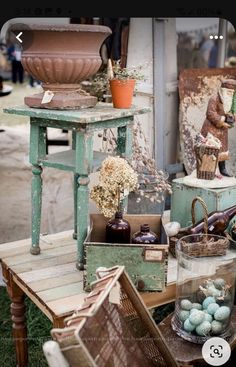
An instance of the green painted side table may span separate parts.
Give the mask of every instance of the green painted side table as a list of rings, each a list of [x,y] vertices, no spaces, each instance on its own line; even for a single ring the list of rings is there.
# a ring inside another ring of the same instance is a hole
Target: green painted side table
[[[30,250],[31,254],[36,255],[40,253],[39,239],[40,235],[42,193],[42,168],[45,166],[73,172],[74,176],[74,238],[77,239],[77,268],[83,270],[84,260],[83,243],[86,237],[89,220],[89,176],[93,167],[93,132],[109,128],[118,128],[118,143],[117,154],[129,158],[132,152],[132,126],[135,115],[149,112],[150,108],[133,107],[129,109],[113,109],[112,104],[104,103],[99,103],[93,108],[77,110],[59,110],[39,109],[22,106],[4,109],[4,112],[19,115],[25,115],[30,117],[30,162],[32,165],[32,188],[31,192],[32,212],[32,244]],[[46,155],[46,128],[48,127],[70,130],[72,131],[72,150]]]

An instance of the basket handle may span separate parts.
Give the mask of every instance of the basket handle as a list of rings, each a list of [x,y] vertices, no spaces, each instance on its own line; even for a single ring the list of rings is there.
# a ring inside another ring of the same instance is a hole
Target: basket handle
[[[201,204],[204,212],[204,231],[206,235],[208,232],[208,213],[207,206],[205,202],[201,197],[198,196],[194,198],[192,202],[191,212],[192,218],[192,225],[194,226],[196,222],[195,213],[195,205],[198,201]]]

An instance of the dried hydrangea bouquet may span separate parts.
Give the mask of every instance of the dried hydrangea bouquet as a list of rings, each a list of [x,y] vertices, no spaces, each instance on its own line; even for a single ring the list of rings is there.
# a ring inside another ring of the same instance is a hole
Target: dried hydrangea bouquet
[[[106,217],[110,218],[117,210],[122,209],[120,205],[125,196],[132,192],[137,193],[137,203],[141,201],[141,198],[145,198],[156,204],[164,201],[166,192],[171,194],[171,186],[168,181],[168,175],[164,172],[156,169],[155,161],[152,157],[148,147],[148,142],[138,119],[136,118],[133,128],[132,156],[128,163],[126,159],[112,156],[117,150],[117,139],[112,129],[107,129],[97,135],[102,139],[102,151],[106,152],[111,155],[103,162],[99,177],[99,184],[92,189],[89,197],[94,200],[99,209]]]
[[[135,190],[137,186],[137,175],[133,169],[129,164],[124,158],[116,157],[110,157],[105,159],[102,164],[99,176],[99,184],[93,187],[90,193],[90,197],[94,200],[97,206],[101,212],[104,216],[109,218],[113,216],[117,211],[122,211],[122,202],[129,192]]]

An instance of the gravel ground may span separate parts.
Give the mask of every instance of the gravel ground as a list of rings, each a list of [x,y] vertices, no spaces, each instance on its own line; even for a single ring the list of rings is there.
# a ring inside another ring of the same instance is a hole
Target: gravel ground
[[[2,111],[3,107],[23,104],[24,96],[27,94],[37,93],[39,88],[32,88],[27,85],[15,85],[12,93],[5,97],[0,98],[0,121],[1,127],[4,131],[0,132],[0,208],[4,208],[0,214],[0,243],[18,240],[30,237],[30,228],[31,206],[30,202],[31,190],[31,168],[28,155],[29,145],[29,125],[27,117],[7,114]],[[44,168],[43,175],[43,194],[42,217],[42,233],[54,233],[73,228],[73,176],[71,173],[49,168]],[[49,138],[59,138],[65,135],[60,129],[49,129]],[[61,146],[49,146],[49,154],[61,150],[69,149],[69,147]],[[93,185],[96,175],[94,173],[91,178],[91,185]],[[96,212],[95,206],[91,202],[91,211]]]

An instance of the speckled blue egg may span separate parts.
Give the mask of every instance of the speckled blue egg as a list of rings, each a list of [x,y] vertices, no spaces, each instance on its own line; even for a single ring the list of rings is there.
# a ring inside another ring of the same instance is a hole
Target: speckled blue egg
[[[212,303],[210,304],[209,304],[207,308],[207,312],[211,315],[214,315],[215,313],[220,307],[217,303]]]
[[[184,325],[184,330],[188,332],[190,332],[194,330],[195,329],[195,325],[191,324],[190,320],[189,319],[189,318],[185,320]]]
[[[214,314],[214,316],[215,320],[220,321],[224,321],[229,318],[230,312],[230,308],[227,306],[222,306],[218,308]]]
[[[221,322],[216,320],[213,320],[211,326],[212,329],[211,330],[212,334],[217,335],[219,335],[222,331],[223,330],[223,326]]]
[[[190,314],[194,313],[195,312],[200,311],[197,309],[193,308],[190,310]]]
[[[183,299],[180,304],[181,309],[189,311],[192,307],[192,302],[191,302],[187,299]]]
[[[205,313],[205,317],[204,321],[207,321],[211,323],[213,319],[212,315],[211,315],[207,313]]]
[[[211,330],[211,323],[208,321],[203,321],[201,324],[196,327],[196,333],[200,336],[204,336],[208,335]]]
[[[214,280],[213,283],[215,287],[216,288],[220,290],[225,286],[225,280],[221,278],[218,278]]]
[[[202,305],[199,303],[192,303],[192,309],[202,310]]]
[[[181,310],[179,313],[179,319],[182,321],[184,321],[189,317],[190,313],[189,311],[185,310]]]
[[[192,313],[189,317],[189,321],[194,325],[198,325],[203,322],[203,321],[205,318],[205,313],[203,311],[199,310],[196,310],[198,311]]]
[[[216,302],[214,297],[210,296],[208,297],[204,300],[202,304],[203,308],[204,309],[208,309],[206,308],[210,305],[208,304],[214,303]]]

